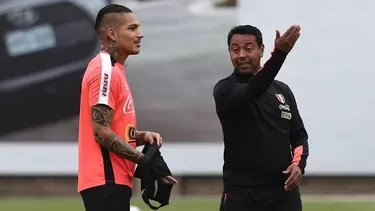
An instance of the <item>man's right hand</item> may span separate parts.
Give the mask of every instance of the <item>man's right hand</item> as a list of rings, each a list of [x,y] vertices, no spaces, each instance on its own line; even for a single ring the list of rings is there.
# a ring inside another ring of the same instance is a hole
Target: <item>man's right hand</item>
[[[287,53],[289,53],[292,49],[299,37],[301,28],[299,25],[292,25],[284,34],[280,36],[280,33],[277,29],[276,32],[275,47]]]
[[[161,179],[161,181],[165,184],[170,184],[168,185],[174,184],[178,184],[178,182],[174,177],[170,176],[166,176],[166,177]]]

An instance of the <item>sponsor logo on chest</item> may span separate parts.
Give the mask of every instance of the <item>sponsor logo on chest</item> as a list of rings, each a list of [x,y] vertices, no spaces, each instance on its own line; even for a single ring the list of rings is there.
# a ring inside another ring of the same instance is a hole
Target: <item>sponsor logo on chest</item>
[[[286,103],[285,96],[284,98],[283,94],[275,94],[275,95],[277,99],[281,104],[279,104],[279,108],[281,111],[281,118],[284,119],[291,120],[292,116],[291,112],[290,111],[290,106],[287,104]]]
[[[126,82],[125,85],[125,86],[127,97],[123,107],[123,112],[125,115],[130,114],[135,115],[135,109],[133,99],[131,93],[127,84]]]

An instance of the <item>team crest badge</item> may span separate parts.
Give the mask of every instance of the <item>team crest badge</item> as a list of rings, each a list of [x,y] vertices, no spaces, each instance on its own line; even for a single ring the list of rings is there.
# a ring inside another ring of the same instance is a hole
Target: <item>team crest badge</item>
[[[285,99],[283,95],[281,94],[275,94],[279,102],[283,104],[285,103]]]

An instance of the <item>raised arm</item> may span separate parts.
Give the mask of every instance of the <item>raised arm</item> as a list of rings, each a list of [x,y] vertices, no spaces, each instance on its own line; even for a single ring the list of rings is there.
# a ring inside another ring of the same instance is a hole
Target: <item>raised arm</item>
[[[237,83],[228,79],[222,80],[217,83],[214,89],[214,97],[219,110],[223,110],[245,106],[249,104],[252,101],[260,97],[268,88],[278,73],[282,66],[286,58],[287,53],[281,50],[276,48],[271,57],[264,65],[261,71],[260,71],[254,76],[249,79],[248,83]]]
[[[248,83],[237,83],[229,79],[222,80],[217,83],[214,89],[214,96],[217,110],[221,110],[234,109],[245,106],[258,98],[263,94],[264,94],[280,70],[288,54],[294,46],[300,35],[300,26],[296,25],[292,25],[281,37],[279,32],[276,30],[275,49],[270,59],[263,66],[262,70],[248,80]]]

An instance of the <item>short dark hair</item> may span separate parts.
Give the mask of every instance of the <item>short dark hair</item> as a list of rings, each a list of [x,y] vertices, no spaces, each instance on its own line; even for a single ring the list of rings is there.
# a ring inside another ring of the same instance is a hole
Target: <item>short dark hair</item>
[[[263,40],[261,31],[256,27],[251,25],[239,25],[234,27],[233,27],[228,34],[227,41],[228,47],[230,47],[230,42],[233,36],[233,35],[237,34],[246,35],[254,35],[256,39],[256,43],[257,43],[259,47],[263,45]]]
[[[95,23],[94,30],[98,32],[103,18],[106,14],[115,13],[133,13],[132,10],[125,6],[117,4],[110,4],[99,10],[99,11],[96,18]]]

